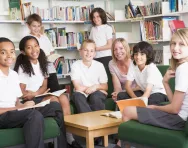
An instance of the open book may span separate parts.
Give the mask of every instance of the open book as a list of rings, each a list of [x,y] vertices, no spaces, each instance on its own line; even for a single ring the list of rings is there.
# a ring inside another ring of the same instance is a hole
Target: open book
[[[100,115],[110,117],[120,119],[122,118],[122,115],[120,111],[113,111],[115,112],[103,113]]]
[[[39,95],[35,96],[36,99],[38,97],[52,95],[58,97],[65,92],[66,92],[66,89],[61,89],[63,90],[59,90],[51,93],[49,92],[50,93],[46,93]]]
[[[116,102],[118,106],[120,111],[123,112],[123,109],[128,106],[133,106],[146,107],[148,104],[148,98],[146,97],[139,97],[137,98],[133,98],[124,100],[116,101]]]
[[[25,110],[25,109],[29,109],[33,108],[42,107],[50,103],[50,99],[49,99],[45,101],[43,101],[33,106],[31,106],[23,108],[18,109],[18,111]]]

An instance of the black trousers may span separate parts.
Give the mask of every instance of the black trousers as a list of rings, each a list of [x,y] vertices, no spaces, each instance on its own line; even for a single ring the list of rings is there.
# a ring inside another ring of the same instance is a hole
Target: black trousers
[[[161,93],[154,93],[153,95],[152,93],[148,99],[148,105],[158,105],[162,102],[164,102],[168,101],[168,99],[166,95]],[[128,94],[127,92],[120,92],[119,94],[118,92],[117,100],[131,99],[129,98],[131,98]],[[141,97],[144,93],[143,91],[139,90],[138,91],[134,91],[134,92],[137,97]]]
[[[63,117],[63,114],[61,110],[60,111],[61,107],[57,102],[53,102],[43,107],[35,109],[31,109],[20,111],[15,110],[13,111],[9,111],[0,115],[0,129],[13,128],[23,128],[24,135],[26,148],[44,148],[43,133],[44,135],[44,117],[52,117],[55,119],[61,130],[60,135],[58,138],[58,147],[61,148],[66,148],[67,146],[65,133],[65,129]]]
[[[97,91],[91,94],[87,97],[83,94],[79,92],[74,92],[73,95],[72,100],[74,103],[76,107],[78,113],[89,112],[94,111],[101,110],[105,109],[105,104],[104,102],[106,98],[106,95],[99,91]]]
[[[110,60],[112,60],[112,56],[106,56],[108,57],[104,57],[93,59],[95,60],[102,63],[104,65],[105,69],[109,69],[108,66]]]

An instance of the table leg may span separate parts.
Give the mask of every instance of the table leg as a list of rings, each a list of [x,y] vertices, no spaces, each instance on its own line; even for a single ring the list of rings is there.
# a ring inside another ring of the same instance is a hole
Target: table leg
[[[103,145],[104,147],[108,147],[108,135],[107,135],[103,137]]]
[[[94,138],[92,132],[87,131],[89,132],[86,133],[86,148],[94,148]]]

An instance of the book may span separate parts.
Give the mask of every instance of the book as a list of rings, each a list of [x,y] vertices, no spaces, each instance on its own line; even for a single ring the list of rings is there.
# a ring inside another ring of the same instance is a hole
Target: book
[[[31,106],[18,109],[18,111],[29,109],[34,108],[40,107],[44,107],[46,105],[50,103],[50,99],[43,101],[35,105]]]
[[[138,98],[133,98],[124,100],[116,101],[116,102],[118,106],[120,111],[123,112],[123,109],[128,106],[133,106],[146,107],[148,104],[148,98],[146,97],[136,97]]]
[[[48,61],[50,62],[54,62],[59,58],[63,58],[63,56],[59,54],[52,54],[48,56]]]
[[[47,96],[52,95],[58,97],[65,92],[66,92],[66,89],[61,89],[63,90],[59,90],[51,93],[50,92],[39,95],[35,96],[35,98],[43,96]]]
[[[103,113],[102,112],[101,116],[105,116],[114,118],[121,119],[122,117],[122,115],[120,111],[113,111],[115,112]]]
[[[21,15],[20,4],[20,0],[8,0],[9,5],[9,9],[10,19],[13,20],[21,20]]]
[[[184,28],[185,28],[185,26],[184,21],[178,20],[172,20],[168,21],[170,29],[171,29],[172,33],[174,33],[177,29]]]

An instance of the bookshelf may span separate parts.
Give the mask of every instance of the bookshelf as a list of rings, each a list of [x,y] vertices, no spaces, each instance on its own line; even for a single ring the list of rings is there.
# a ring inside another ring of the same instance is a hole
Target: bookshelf
[[[87,6],[92,4],[96,7],[100,7],[104,9],[112,15],[115,16],[115,20],[109,20],[108,23],[114,25],[116,32],[116,37],[124,37],[128,41],[131,46],[138,42],[142,40],[140,29],[140,22],[143,21],[156,20],[160,19],[164,17],[169,17],[174,16],[181,20],[184,20],[186,26],[188,26],[188,11],[174,12],[166,12],[162,14],[158,14],[154,15],[144,16],[136,18],[130,18],[126,19],[124,15],[125,5],[128,5],[128,0],[79,0],[75,1],[57,0],[31,0],[33,6],[39,7],[41,9],[46,9],[58,6],[68,7],[69,6]],[[10,20],[8,10],[8,0],[0,0],[0,26],[2,29],[0,31],[1,36],[4,36],[9,38],[15,42],[16,48],[18,47],[18,43],[22,37],[28,34],[28,30],[24,20]],[[43,20],[43,24],[46,30],[52,27],[65,27],[67,32],[73,32],[86,31],[90,30],[91,26],[90,21],[84,21],[78,20],[74,21],[56,20]],[[65,46],[63,47],[54,47],[56,52],[63,55],[68,58],[72,59],[76,59],[80,58],[77,50],[65,50],[68,48]],[[169,45],[169,39],[165,39],[161,38],[162,39],[158,39],[149,41],[147,41],[153,44],[154,48],[159,49],[163,49],[163,46]],[[118,10],[122,16],[122,18],[116,18],[116,10]],[[151,0],[139,0],[146,4],[151,3]],[[8,34],[7,32],[8,29]]]

